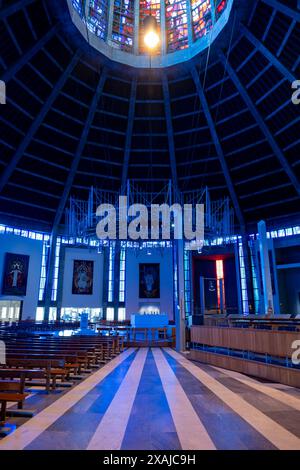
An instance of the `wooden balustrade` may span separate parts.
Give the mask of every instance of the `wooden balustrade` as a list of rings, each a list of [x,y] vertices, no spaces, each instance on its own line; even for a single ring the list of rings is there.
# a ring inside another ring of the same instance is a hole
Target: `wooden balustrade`
[[[191,342],[196,344],[227,349],[242,351],[259,354],[265,354],[273,357],[290,359],[295,349],[292,348],[293,342],[300,339],[300,335],[298,332],[263,330],[258,330],[238,328],[226,328],[211,326],[193,326],[191,329]],[[190,359],[202,362],[227,369],[262,378],[296,387],[300,387],[300,370],[293,368],[250,359],[231,356],[225,353],[194,349],[191,349],[190,355]]]
[[[191,329],[191,342],[212,346],[227,348],[244,351],[248,351],[261,354],[267,354],[271,356],[284,357],[290,358],[294,350],[292,347],[293,342],[300,339],[300,334],[297,332],[282,331],[260,330],[237,328],[226,328],[210,326],[193,326]]]

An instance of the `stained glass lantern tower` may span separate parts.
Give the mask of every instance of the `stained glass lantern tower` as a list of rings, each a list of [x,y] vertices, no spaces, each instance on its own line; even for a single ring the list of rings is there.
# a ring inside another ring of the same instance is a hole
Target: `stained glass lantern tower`
[[[220,33],[228,21],[234,0],[67,0],[73,22],[88,42],[96,49],[111,59],[118,62],[136,67],[149,67],[149,53],[152,57],[152,67],[164,67],[177,64],[190,59],[208,47]],[[145,18],[154,17],[159,38],[158,46],[150,52],[144,39],[145,33]]]

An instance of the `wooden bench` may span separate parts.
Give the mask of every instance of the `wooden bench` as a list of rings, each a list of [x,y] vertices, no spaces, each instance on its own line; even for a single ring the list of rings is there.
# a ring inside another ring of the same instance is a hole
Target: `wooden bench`
[[[115,338],[103,339],[97,338],[96,340],[86,339],[88,338],[70,340],[67,338],[58,340],[50,338],[45,340],[35,339],[31,341],[24,339],[11,338],[6,341],[7,350],[11,350],[15,351],[29,348],[33,353],[36,349],[50,351],[62,350],[79,352],[86,350],[90,359],[89,358],[89,363],[105,362],[110,358],[115,356],[122,352],[124,347],[121,339],[117,337]]]
[[[24,383],[21,381],[18,382],[14,381],[0,381],[0,401],[1,405],[0,418],[0,426],[4,425],[6,420],[6,410],[8,402],[14,402],[18,403],[18,408],[22,408],[23,402],[29,394],[24,393]]]
[[[56,387],[56,380],[59,375],[63,380],[67,374],[67,370],[65,368],[65,362],[61,359],[49,359],[37,358],[7,357],[6,363],[5,367],[9,370],[13,369],[26,370],[32,370],[32,369],[43,372],[45,380],[45,387],[47,392],[49,393],[52,387],[53,391]],[[0,370],[4,370],[3,368]]]
[[[81,350],[77,348],[75,349],[66,348],[64,349],[50,348],[46,347],[40,348],[36,347],[28,348],[8,345],[6,347],[6,354],[8,358],[11,354],[17,357],[22,357],[26,358],[30,356],[39,356],[45,358],[50,357],[57,358],[55,357],[64,359],[67,368],[73,368],[79,370],[83,367],[87,370],[91,368],[91,364],[95,363],[96,359],[94,354],[89,354],[85,348]]]

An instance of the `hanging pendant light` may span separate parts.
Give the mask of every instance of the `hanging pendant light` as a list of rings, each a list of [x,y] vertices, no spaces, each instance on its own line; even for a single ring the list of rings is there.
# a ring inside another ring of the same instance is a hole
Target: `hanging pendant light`
[[[151,15],[150,15],[146,17],[145,18],[143,22],[144,28],[144,42],[147,47],[148,48],[152,50],[156,48],[158,45],[160,41],[160,37],[159,37],[157,21],[155,17]]]

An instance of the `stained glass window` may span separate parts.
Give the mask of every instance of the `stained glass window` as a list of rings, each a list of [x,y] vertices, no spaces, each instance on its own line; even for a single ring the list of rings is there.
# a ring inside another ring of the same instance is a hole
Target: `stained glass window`
[[[108,0],[90,0],[89,7],[89,11],[88,20],[87,24],[90,31],[102,39],[106,38],[107,31],[108,13]]]
[[[112,32],[112,40],[118,44],[119,44],[121,49],[128,52],[132,52],[133,45],[134,31],[134,0],[115,0],[114,5],[113,29]]]
[[[72,0],[72,5],[73,7],[77,12],[80,16],[82,19],[84,15],[84,6],[85,0]]]
[[[189,58],[184,55],[176,52],[186,49],[199,39],[206,37],[212,30],[215,23],[229,7],[230,2],[226,0],[67,0],[69,5],[78,13],[72,16],[73,21],[84,36],[87,28],[91,34],[87,40],[95,47],[110,58],[109,48],[113,47],[129,54],[117,54],[118,60],[122,63],[130,63],[130,54],[145,55],[142,59],[136,58],[131,62],[135,67],[145,66],[145,56],[149,56],[151,65],[151,55],[172,54],[172,58],[167,61],[163,60],[158,66],[160,67],[167,63],[176,63]],[[145,45],[145,38],[144,19],[149,16],[156,17],[159,40],[158,44],[152,48]],[[192,55],[194,55],[207,47],[207,41],[203,40],[198,42],[192,49]],[[92,41],[93,34],[107,43],[109,47],[103,46],[100,41]],[[80,20],[85,24],[86,28],[80,27]],[[156,59],[155,64],[159,64]]]
[[[211,0],[191,0],[192,10],[192,17],[194,38],[197,39],[207,35],[210,30],[211,30],[213,25],[212,23]]]
[[[216,19],[217,19],[221,16],[225,9],[227,4],[227,0],[217,0],[215,1],[216,7]]]
[[[140,47],[140,53],[145,53],[147,52],[146,48],[144,44],[144,33],[143,22],[145,18],[146,17],[151,15],[155,17],[159,26],[161,19],[161,11],[160,0],[140,0],[140,39],[139,43]],[[159,47],[157,53],[160,53]]]
[[[188,35],[187,12],[187,0],[166,0],[166,20],[167,42],[167,48],[168,52],[173,52],[173,51],[186,48],[188,45]]]

